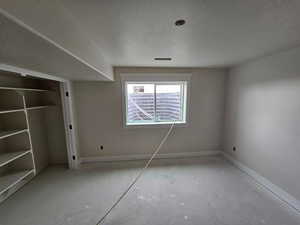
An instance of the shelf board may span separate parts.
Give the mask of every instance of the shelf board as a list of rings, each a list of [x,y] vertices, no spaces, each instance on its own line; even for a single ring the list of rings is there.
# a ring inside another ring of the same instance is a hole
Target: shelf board
[[[21,151],[9,153],[0,154],[0,167],[1,167],[21,157],[31,152],[31,150],[26,150],[28,151]]]
[[[28,131],[28,129],[20,129],[18,130],[2,131],[0,131],[0,139],[1,139],[11,136],[15,135]]]
[[[30,110],[41,109],[54,106],[55,105],[44,105],[40,106],[31,106],[27,107],[27,110]]]
[[[33,170],[22,170],[24,171],[20,171],[12,172],[10,173],[0,177],[0,194],[1,194],[11,188],[17,184],[32,173],[35,171]]]
[[[1,108],[0,108],[0,114],[9,113],[19,112],[24,111],[24,108],[7,109]]]
[[[43,92],[50,91],[52,90],[43,89],[27,88],[10,87],[9,87],[0,87],[0,90],[7,90],[22,91],[30,91]]]

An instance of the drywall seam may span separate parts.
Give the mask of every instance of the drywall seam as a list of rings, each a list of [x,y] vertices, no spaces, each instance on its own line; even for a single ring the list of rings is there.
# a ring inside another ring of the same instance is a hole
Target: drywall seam
[[[150,159],[151,155],[152,154],[139,154],[135,155],[131,155],[111,156],[107,156],[87,157],[81,157],[80,159],[80,164],[87,163],[104,162],[121,161],[142,160]],[[206,150],[208,151],[191,152],[177,153],[166,153],[156,154],[156,159],[180,158],[185,158],[196,157],[205,156],[216,155],[220,154],[220,151],[214,150],[215,151],[210,151]]]
[[[259,184],[274,195],[274,196],[282,201],[288,206],[293,209],[298,213],[300,213],[300,201],[282,189],[278,186],[274,184],[270,181],[256,172],[235,159],[227,153],[223,151],[220,153],[229,161],[235,166],[245,173],[251,177]]]
[[[59,44],[49,38],[30,26],[26,24],[16,17],[10,14],[4,10],[0,8],[0,14],[4,15],[7,18],[11,20],[20,26],[28,30],[36,35],[41,38],[47,41],[56,47],[69,55],[85,65],[93,70],[107,78],[108,80],[112,81],[114,80],[110,78],[110,76],[103,72],[94,66],[90,64],[81,58],[77,56],[69,50],[65,48]]]

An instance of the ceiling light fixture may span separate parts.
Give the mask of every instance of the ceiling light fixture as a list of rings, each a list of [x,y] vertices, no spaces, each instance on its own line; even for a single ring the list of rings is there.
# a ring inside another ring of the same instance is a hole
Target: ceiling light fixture
[[[176,20],[175,23],[176,26],[181,26],[185,24],[187,22],[185,20],[181,19],[180,20]]]
[[[171,58],[157,57],[158,58],[154,58],[154,60],[161,61],[170,61],[173,59]]]

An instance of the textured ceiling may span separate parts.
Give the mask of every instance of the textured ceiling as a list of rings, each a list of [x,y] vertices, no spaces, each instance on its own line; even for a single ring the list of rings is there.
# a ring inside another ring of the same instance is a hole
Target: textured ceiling
[[[300,0],[228,0],[224,1],[216,0],[116,0],[63,0],[43,1],[30,0],[24,1],[8,0],[1,4],[2,8],[61,45],[100,70],[113,66],[153,66],[196,67],[231,66],[253,58],[294,47],[300,44]],[[174,59],[169,62],[158,62],[153,60],[154,57],[170,57]],[[173,23],[178,19],[183,19],[187,21],[185,25],[177,28]]]
[[[231,65],[259,56],[300,44],[300,0],[228,0],[224,1],[216,0],[137,0],[83,1],[65,0],[62,1],[84,32],[104,51],[105,55],[113,65],[135,65],[158,66],[162,65],[179,66],[214,66]],[[173,57],[173,62],[154,62],[153,57]],[[174,21],[182,18],[188,22],[182,27],[174,27]]]

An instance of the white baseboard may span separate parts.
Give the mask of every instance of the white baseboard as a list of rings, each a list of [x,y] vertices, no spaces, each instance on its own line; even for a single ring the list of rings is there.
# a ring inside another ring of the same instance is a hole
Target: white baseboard
[[[142,160],[146,160],[150,158],[152,154],[139,154],[135,155],[125,155],[115,156],[87,157],[81,157],[80,159],[80,163],[87,163],[104,162],[121,161]],[[186,158],[195,157],[206,156],[217,155],[221,153],[221,151],[217,151],[213,150],[215,151],[204,151],[194,152],[174,153],[163,153],[159,154],[154,158],[158,159],[179,158]]]
[[[300,213],[300,201],[270,181],[256,172],[235,159],[227,153],[226,153],[222,151],[221,154],[228,160],[238,168],[250,176],[258,183],[266,189],[289,206],[294,209],[299,213]]]

